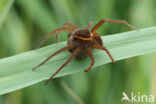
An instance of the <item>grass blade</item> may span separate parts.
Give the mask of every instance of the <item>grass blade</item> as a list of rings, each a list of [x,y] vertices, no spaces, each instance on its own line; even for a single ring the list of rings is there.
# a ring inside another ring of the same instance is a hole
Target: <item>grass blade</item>
[[[41,48],[35,51],[32,51],[6,58],[0,60],[0,95],[28,86],[29,86],[42,81],[50,77],[50,75],[56,71],[59,67],[59,66],[65,62],[70,55],[70,53],[66,51],[59,54],[42,66],[35,71],[32,71],[32,68],[37,65],[41,62],[47,57],[53,53],[57,50],[64,46],[66,46],[66,42],[50,45],[46,47]],[[152,27],[150,28],[146,28],[144,29],[127,32],[102,37],[104,44],[110,51],[116,61],[148,53],[156,51],[156,27]],[[87,68],[87,67],[90,63],[90,59],[86,58],[79,60],[75,59],[73,59],[71,63],[64,68],[60,73],[55,76],[59,77],[82,71]],[[104,51],[97,50],[93,52],[93,53],[95,57],[95,64],[93,68],[103,65],[110,62],[110,58],[106,55]]]
[[[7,0],[7,2],[2,0],[1,2],[0,0],[0,29],[4,21],[12,6],[15,0]],[[7,3],[2,3],[5,2]]]

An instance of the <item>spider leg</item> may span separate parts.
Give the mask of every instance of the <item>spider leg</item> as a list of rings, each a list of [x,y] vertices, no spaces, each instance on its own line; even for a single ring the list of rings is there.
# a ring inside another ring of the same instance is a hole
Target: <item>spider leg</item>
[[[56,42],[59,43],[59,39],[58,36],[60,33],[61,32],[57,32],[56,37]]]
[[[73,32],[73,29],[65,27],[60,27],[62,28],[58,28],[54,30],[48,35],[43,38],[41,42],[37,48],[38,48],[43,44],[45,40],[55,33],[58,32],[65,31],[69,32]]]
[[[49,81],[53,79],[53,78],[58,72],[62,70],[62,68],[66,66],[72,59],[74,57],[79,53],[80,49],[81,48],[77,48],[72,54],[69,58],[57,71],[47,80],[45,84],[47,85]]]
[[[71,46],[64,47],[61,49],[57,51],[50,56],[41,63],[32,69],[33,70],[37,69],[39,67],[45,63],[50,59],[59,53],[65,50],[67,50],[75,46],[73,45],[69,45]]]
[[[90,21],[88,25],[87,24],[86,29],[88,29],[92,26],[93,22],[94,21]]]
[[[103,19],[97,23],[93,28],[91,32],[92,33],[96,31],[104,22],[113,23],[119,23],[127,25],[128,27],[132,29],[136,29],[136,27],[134,27],[126,22],[127,21],[121,20],[111,20],[107,19]]]
[[[70,26],[72,29],[76,29],[79,28],[75,25],[69,22],[65,23],[63,26],[63,27]],[[59,43],[58,34],[59,36],[60,32],[61,31],[57,32],[56,37],[56,42]]]
[[[100,49],[105,51],[108,55],[112,61],[114,64],[115,62],[115,60],[114,59],[106,47],[99,46],[95,45],[93,45],[92,48]]]
[[[88,72],[94,64],[94,58],[92,54],[92,53],[88,47],[87,50],[87,51],[90,58],[92,62],[89,66],[85,71],[86,72]]]
[[[77,29],[78,27],[75,25],[69,22],[66,23],[62,26],[64,27],[69,26],[73,29]]]

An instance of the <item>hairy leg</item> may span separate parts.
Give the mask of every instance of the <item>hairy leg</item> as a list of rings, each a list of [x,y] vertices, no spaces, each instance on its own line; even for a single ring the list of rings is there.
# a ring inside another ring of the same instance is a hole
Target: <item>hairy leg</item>
[[[115,62],[115,61],[110,53],[107,48],[101,46],[93,45],[92,48],[100,49],[106,51],[106,52],[112,61],[114,64]]]
[[[91,20],[88,25],[87,24],[86,29],[88,29],[92,26],[93,22]]]
[[[57,51],[46,59],[41,63],[32,69],[33,70],[37,69],[39,67],[45,63],[50,59],[59,53],[65,50],[67,50],[73,47],[74,47],[74,45],[70,45],[70,46],[65,47]]]
[[[58,28],[54,30],[48,35],[43,38],[41,42],[37,48],[38,48],[43,44],[45,40],[54,34],[54,33],[63,31],[72,32],[73,32],[73,29],[65,27],[61,27],[63,28]]]
[[[56,37],[56,42],[59,43],[59,39],[58,36],[60,33],[61,32],[57,32]]]
[[[57,71],[47,80],[46,85],[47,85],[49,81],[53,79],[53,78],[58,72],[62,70],[62,68],[66,66],[72,59],[74,57],[79,53],[80,49],[81,48],[77,48],[72,54],[69,58]]]
[[[84,71],[87,72],[88,72],[94,64],[94,58],[90,49],[88,48],[87,47],[87,51],[90,58],[92,62],[89,67]]]
[[[75,25],[69,22],[68,22],[64,24],[63,27],[70,26],[70,28],[75,29],[79,28]],[[57,32],[56,37],[56,42],[59,43],[58,34],[59,36],[60,32]]]
[[[91,33],[96,32],[96,31],[104,22],[113,23],[119,23],[127,25],[128,27],[132,29],[136,29],[136,27],[134,27],[126,22],[127,21],[121,20],[111,20],[107,19],[103,19],[97,23],[93,28],[91,32]]]
[[[66,23],[62,26],[64,27],[69,26],[73,29],[77,29],[78,27],[75,25],[69,22]]]

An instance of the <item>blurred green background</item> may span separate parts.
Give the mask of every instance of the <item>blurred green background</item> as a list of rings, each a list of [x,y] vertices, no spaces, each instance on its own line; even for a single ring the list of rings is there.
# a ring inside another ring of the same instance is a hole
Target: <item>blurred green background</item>
[[[82,28],[86,26],[91,19],[95,24],[102,19],[126,20],[129,23],[137,27],[141,28],[155,26],[156,24],[156,0],[89,0],[0,0],[0,58],[2,58],[14,55],[34,49],[38,45],[42,38],[44,36],[51,32],[54,28],[60,27],[66,22],[70,22],[77,25]],[[47,86],[44,86],[44,82],[39,83],[35,85],[7,94],[0,96],[0,104],[77,104],[78,102],[82,104],[121,104],[122,92],[126,92],[129,96],[133,92],[137,94],[139,92],[142,94],[152,94],[156,96],[156,69],[156,53],[152,53],[145,55],[136,57],[120,61],[115,64],[109,64],[101,66],[96,69],[92,69],[87,73],[82,72],[75,74],[55,79]],[[130,30],[126,26],[119,24],[106,23],[97,31],[102,35],[124,32]],[[56,42],[55,36],[53,36],[46,41],[45,45],[51,44]],[[61,41],[67,41],[67,33],[63,32],[59,37]],[[74,99],[70,92],[61,83],[65,84],[72,92],[76,94],[79,98]]]

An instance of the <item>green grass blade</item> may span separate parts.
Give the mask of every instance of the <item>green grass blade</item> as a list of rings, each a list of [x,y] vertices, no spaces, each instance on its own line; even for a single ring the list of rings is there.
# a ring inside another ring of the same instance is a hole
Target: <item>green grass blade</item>
[[[9,11],[11,8],[15,0],[4,0],[0,1],[0,29],[6,17],[9,12]]]
[[[35,51],[32,51],[6,58],[0,60],[0,95],[28,86],[29,86],[42,81],[50,77],[60,66],[61,65],[69,58],[70,54],[67,50],[59,54],[42,66],[36,70],[34,71],[30,70],[37,65],[50,55],[62,47],[66,46],[66,42],[62,43],[50,45],[46,47],[41,48]],[[156,27],[152,27],[150,28],[146,28],[144,29],[127,32],[102,37],[104,44],[110,51],[116,61],[148,53],[156,51]],[[75,57],[58,75],[57,73],[56,77],[59,77],[82,71],[87,68],[87,67],[90,63],[90,59],[86,58],[78,60]],[[93,52],[95,59],[95,64],[92,69],[101,65],[111,62],[109,58],[104,51],[98,50],[97,50]]]

